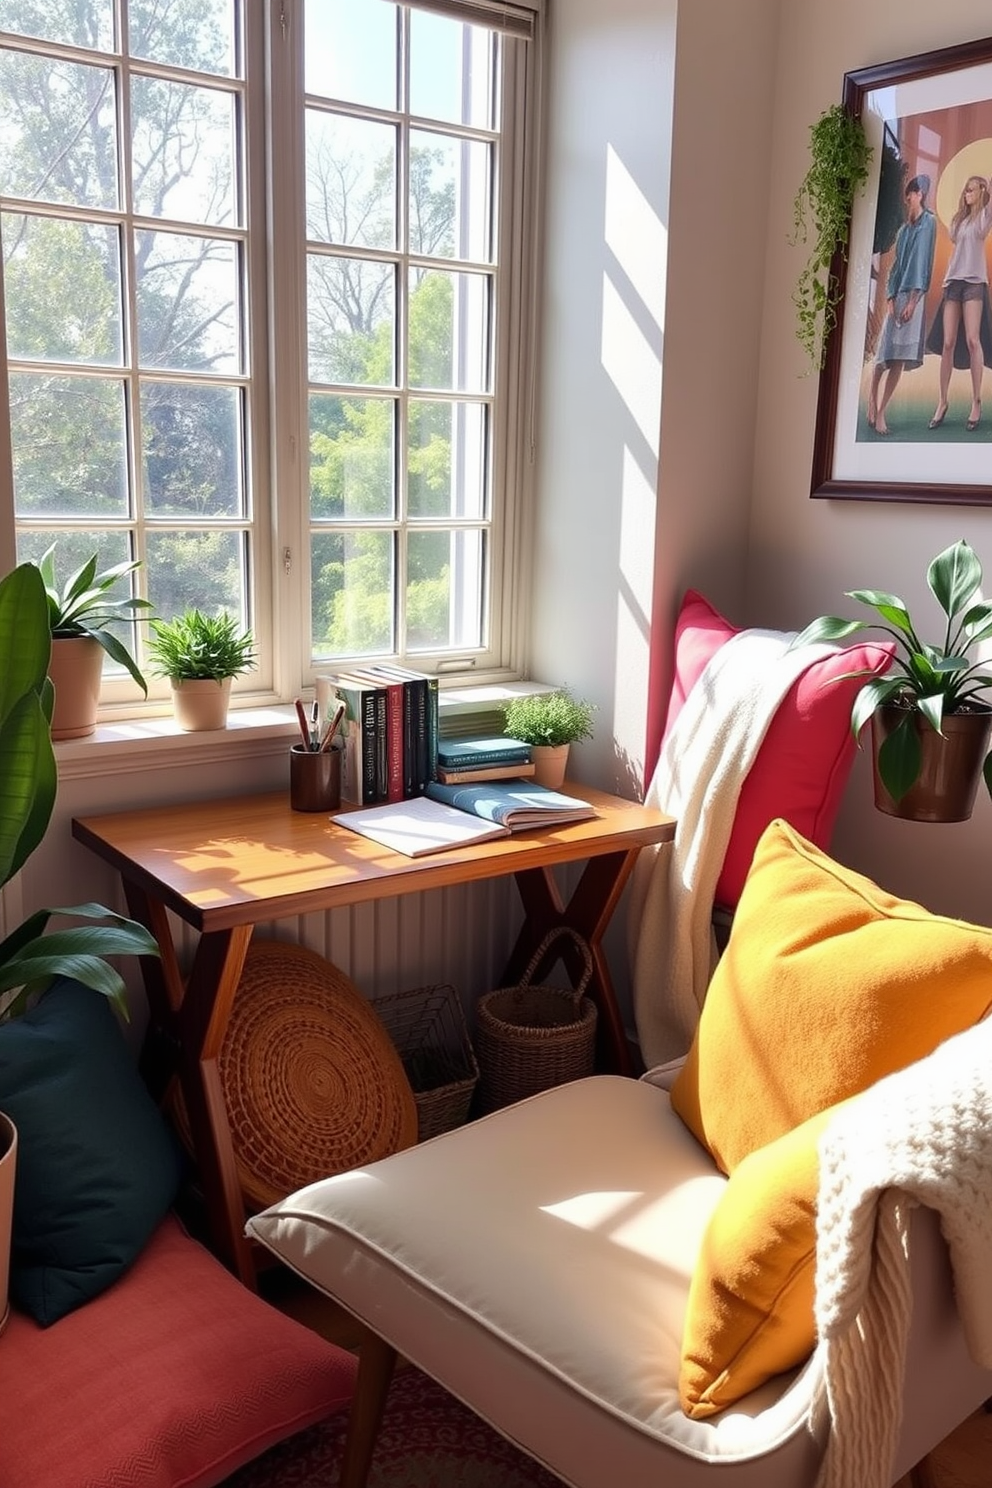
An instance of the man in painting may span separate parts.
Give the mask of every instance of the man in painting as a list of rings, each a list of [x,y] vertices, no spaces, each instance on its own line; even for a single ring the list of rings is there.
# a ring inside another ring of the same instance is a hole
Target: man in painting
[[[921,173],[913,177],[905,187],[906,217],[896,236],[894,257],[886,285],[886,315],[879,341],[869,392],[867,414],[868,423],[878,435],[889,435],[885,412],[904,370],[921,367],[923,361],[925,320],[925,300],[932,272],[936,239],[936,218],[926,204],[931,185],[930,177]]]

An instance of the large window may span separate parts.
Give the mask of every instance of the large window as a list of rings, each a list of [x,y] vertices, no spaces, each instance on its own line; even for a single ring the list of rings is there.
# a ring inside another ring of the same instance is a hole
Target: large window
[[[310,681],[315,667],[356,657],[395,657],[426,670],[490,672],[512,666],[514,545],[526,496],[532,278],[536,75],[535,6],[466,0],[44,0],[0,0],[0,229],[11,470],[0,470],[0,520],[15,522],[17,557],[38,557],[53,541],[63,575],[97,549],[101,565],[139,557],[138,586],[164,618],[188,605],[233,611],[258,634],[261,666],[244,687],[283,697]],[[125,674],[110,686],[122,702],[136,695]]]

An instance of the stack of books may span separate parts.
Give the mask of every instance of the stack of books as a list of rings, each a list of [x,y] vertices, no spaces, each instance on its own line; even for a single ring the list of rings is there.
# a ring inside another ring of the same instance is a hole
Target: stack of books
[[[483,738],[442,740],[438,743],[436,780],[444,785],[466,784],[531,777],[535,772],[529,745],[504,735]]]
[[[406,668],[383,663],[349,667],[347,671],[323,674],[316,679],[321,720],[331,717],[339,700],[346,708],[341,727],[345,743],[342,780],[342,800],[362,806],[400,801],[421,795],[436,777],[438,729],[438,679]]]

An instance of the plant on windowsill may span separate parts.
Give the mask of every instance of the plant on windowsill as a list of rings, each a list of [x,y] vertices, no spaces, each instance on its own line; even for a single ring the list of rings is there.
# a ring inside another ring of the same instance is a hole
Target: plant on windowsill
[[[37,566],[26,562],[0,580],[0,889],[19,872],[45,836],[56,800],[58,777],[50,730],[54,693],[48,670],[52,643],[45,586]],[[36,911],[0,941],[0,1048],[4,1024],[24,1014],[53,979],[65,975],[110,998],[126,1017],[125,982],[104,957],[112,954],[159,955],[157,943],[144,927],[95,903],[81,905]],[[16,1131],[11,1120],[0,1112],[0,1332],[5,1321],[16,1143]],[[98,922],[45,933],[53,915]]]
[[[250,670],[254,666],[255,644],[251,630],[242,630],[234,617],[225,611],[213,616],[191,608],[169,621],[154,619],[150,622],[153,634],[148,646],[148,653],[155,675],[170,679],[176,719],[182,729],[189,731],[225,728],[232,680]]]
[[[60,586],[55,569],[55,544],[51,545],[37,564],[45,589],[52,642],[50,670],[55,690],[55,701],[51,724],[51,737],[57,740],[84,737],[94,732],[99,698],[104,652],[125,669],[147,696],[147,684],[133,656],[109,626],[130,624],[139,612],[151,608],[147,600],[137,597],[111,598],[111,590],[140,567],[140,561],[126,561],[98,573],[95,553]]]
[[[838,277],[831,269],[838,252],[846,259],[850,224],[855,196],[864,189],[873,153],[860,120],[838,104],[827,109],[810,127],[810,164],[794,200],[792,244],[807,243],[812,230],[813,240],[808,259],[795,287],[792,298],[797,312],[797,335],[810,360],[810,370],[820,370],[824,363],[827,341],[836,322],[841,295]]]
[[[535,767],[535,781],[555,789],[564,781],[570,744],[592,737],[592,721],[595,705],[573,696],[568,689],[561,688],[551,692],[530,694],[512,699],[504,708],[504,733],[529,745]]]
[[[882,629],[896,640],[895,672],[867,682],[854,699],[851,727],[856,737],[870,718],[872,726],[876,808],[888,814],[919,821],[960,821],[971,816],[980,774],[992,796],[992,753],[988,749],[992,720],[992,708],[981,697],[992,685],[992,676],[967,657],[974,647],[992,638],[992,604],[979,598],[983,574],[981,562],[963,539],[941,552],[928,566],[927,583],[947,619],[942,643],[936,647],[921,640],[904,602],[895,595],[875,590],[848,590],[847,596],[876,610],[879,621],[855,621],[827,615],[814,620],[792,643],[793,647],[818,642],[837,642],[862,629]]]

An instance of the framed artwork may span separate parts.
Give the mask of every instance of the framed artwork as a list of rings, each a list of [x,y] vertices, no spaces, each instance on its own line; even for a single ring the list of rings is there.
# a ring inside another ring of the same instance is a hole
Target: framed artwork
[[[869,179],[852,212],[847,261],[835,262],[843,296],[820,377],[811,485],[812,497],[925,503],[992,504],[992,303],[989,286],[992,245],[992,37],[846,74],[843,105],[862,121],[873,152]]]

